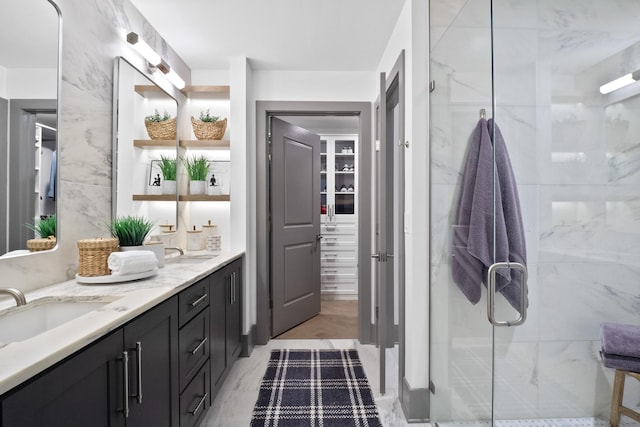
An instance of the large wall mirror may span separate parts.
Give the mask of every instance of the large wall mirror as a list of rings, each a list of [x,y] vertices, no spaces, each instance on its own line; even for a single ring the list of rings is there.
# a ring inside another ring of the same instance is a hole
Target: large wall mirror
[[[29,253],[27,241],[41,237],[31,227],[38,228],[43,220],[42,229],[48,224],[55,226],[47,234],[55,233],[56,217],[56,187],[57,167],[56,156],[58,145],[57,127],[58,97],[60,84],[61,28],[60,11],[54,2],[49,0],[0,0],[0,164],[9,165],[0,169],[0,258]],[[34,251],[48,246],[29,244]]]
[[[159,234],[167,230],[175,231],[177,225],[178,199],[176,187],[176,176],[170,172],[171,161],[177,162],[178,147],[176,118],[178,109],[178,102],[149,79],[125,59],[120,57],[116,59],[114,85],[114,121],[113,174],[113,197],[112,216],[144,216],[156,224],[152,234]]]

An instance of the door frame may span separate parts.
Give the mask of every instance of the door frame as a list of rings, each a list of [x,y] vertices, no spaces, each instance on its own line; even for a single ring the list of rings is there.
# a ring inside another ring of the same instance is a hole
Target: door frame
[[[256,101],[256,234],[257,238],[256,267],[256,343],[265,345],[271,337],[270,280],[271,276],[270,265],[270,227],[269,210],[270,190],[269,151],[268,147],[269,135],[269,117],[274,116],[359,116],[358,135],[358,165],[359,171],[358,188],[370,188],[371,166],[371,159],[373,147],[372,132],[372,104],[368,102],[287,101]],[[361,343],[371,343],[371,260],[370,256],[371,244],[371,193],[362,190],[359,194],[358,207],[359,214],[358,229],[358,266],[357,270],[358,284],[358,338]]]

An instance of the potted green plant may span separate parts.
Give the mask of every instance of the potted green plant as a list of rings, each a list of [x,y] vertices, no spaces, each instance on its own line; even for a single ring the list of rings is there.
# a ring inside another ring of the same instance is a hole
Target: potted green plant
[[[153,222],[142,216],[118,216],[109,223],[108,224],[108,229],[112,237],[118,238],[121,250],[126,250],[137,249],[142,246],[145,240],[153,228]]]
[[[208,109],[205,111],[201,111],[198,120],[192,116],[191,119],[194,134],[198,140],[220,140],[224,135],[226,130],[227,122],[226,118],[220,120],[220,116],[211,115]]]
[[[162,155],[160,157],[159,166],[158,166],[163,176],[163,179],[161,184],[162,188],[162,194],[168,195],[177,194],[176,176],[177,178],[177,158],[168,156]]]
[[[25,226],[36,233],[39,238],[36,238],[27,240],[27,248],[31,251],[39,251],[53,249],[56,244],[56,224],[57,226],[56,214],[42,218],[38,223],[32,224],[26,223]]]
[[[190,194],[205,194],[205,183],[210,166],[208,158],[204,155],[194,155],[183,160],[186,169],[190,180],[189,186]]]
[[[166,111],[161,115],[156,108],[154,114],[145,117],[144,121],[147,132],[152,140],[176,140],[176,118],[172,118]]]

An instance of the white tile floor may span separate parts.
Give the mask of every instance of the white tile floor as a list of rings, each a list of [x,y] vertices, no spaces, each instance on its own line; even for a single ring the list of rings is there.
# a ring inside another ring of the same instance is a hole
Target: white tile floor
[[[376,401],[382,424],[386,427],[394,427],[409,426],[404,419],[397,396],[397,353],[394,348],[387,351],[388,366],[386,380],[387,392],[384,396],[379,394],[379,384],[378,350],[375,346],[358,344],[357,340],[271,340],[267,345],[256,347],[249,358],[239,358],[232,368],[201,427],[232,427],[249,426],[254,405],[257,399],[260,384],[272,349],[289,348],[303,349],[316,348],[324,349],[345,348],[357,348]],[[431,424],[410,424],[410,426],[421,426],[427,427]]]

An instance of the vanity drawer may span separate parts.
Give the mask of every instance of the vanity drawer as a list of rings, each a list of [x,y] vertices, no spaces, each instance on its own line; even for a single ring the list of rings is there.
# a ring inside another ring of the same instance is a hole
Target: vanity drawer
[[[210,351],[209,338],[210,325],[209,316],[209,310],[204,310],[195,317],[179,331],[179,372],[180,378],[179,383],[181,391],[187,385],[202,366],[209,358]]]
[[[209,367],[207,362],[198,372],[180,396],[180,427],[195,427],[199,424],[210,405]]]
[[[179,327],[181,327],[185,324],[203,309],[209,305],[209,279],[205,278],[194,284],[187,289],[181,292],[178,297],[179,309]]]

